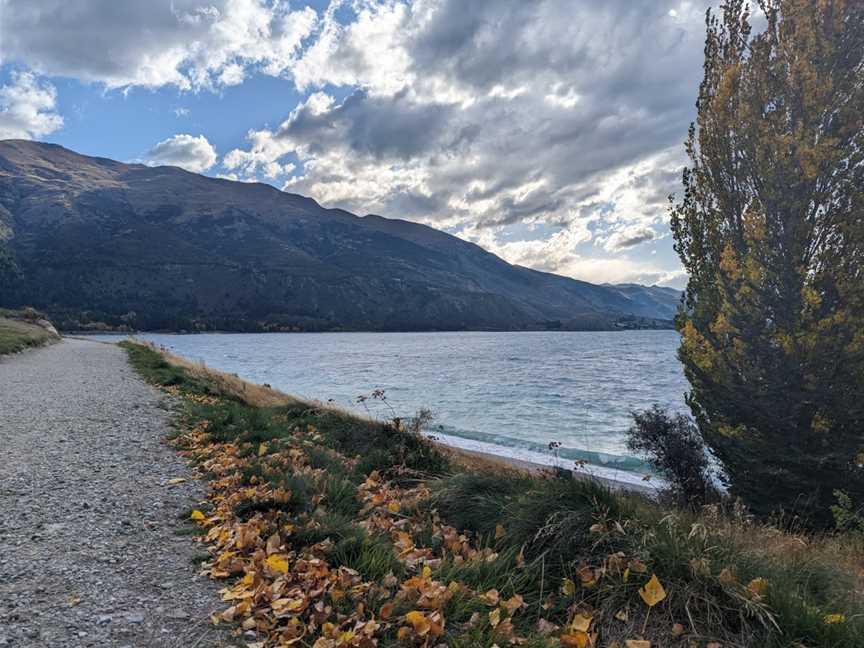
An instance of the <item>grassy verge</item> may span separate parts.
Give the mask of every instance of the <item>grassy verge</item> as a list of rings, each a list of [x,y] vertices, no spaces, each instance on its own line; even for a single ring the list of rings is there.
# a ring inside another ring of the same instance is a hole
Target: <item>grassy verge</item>
[[[40,346],[58,339],[54,333],[36,323],[33,317],[23,318],[19,312],[0,309],[0,355],[18,352],[27,348]]]
[[[864,645],[861,568],[864,544],[857,536],[807,536],[751,523],[740,512],[712,509],[696,514],[665,510],[637,496],[612,492],[595,482],[523,474],[504,470],[472,472],[453,464],[429,442],[408,429],[296,401],[197,366],[172,363],[149,347],[126,343],[131,361],[145,378],[179,397],[183,407],[175,444],[210,482],[210,509],[191,513],[204,532],[210,558],[202,567],[212,578],[223,579],[225,608],[213,622],[234,624],[254,645],[332,648],[347,646],[448,646],[452,648],[507,646],[731,647],[736,646],[851,648]]]

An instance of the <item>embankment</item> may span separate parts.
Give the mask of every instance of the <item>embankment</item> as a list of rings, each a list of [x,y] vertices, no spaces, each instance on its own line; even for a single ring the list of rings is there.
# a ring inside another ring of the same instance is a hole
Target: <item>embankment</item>
[[[37,312],[28,310],[15,311],[0,309],[0,356],[21,351],[28,348],[36,347],[55,342],[60,339],[58,332],[50,322]]]
[[[797,534],[753,521],[734,507],[693,512],[666,509],[636,493],[614,491],[596,480],[576,480],[534,471],[511,470],[496,461],[458,461],[413,430],[305,402],[158,353],[152,348],[126,343],[133,364],[143,376],[182,402],[175,445],[210,483],[209,503],[191,514],[211,554],[203,572],[226,585],[221,592],[225,607],[212,620],[239,628],[255,646],[306,645],[316,648],[421,646],[490,647],[494,645],[646,648],[650,646],[850,648],[864,646],[864,606],[861,577],[864,543],[859,536]]]

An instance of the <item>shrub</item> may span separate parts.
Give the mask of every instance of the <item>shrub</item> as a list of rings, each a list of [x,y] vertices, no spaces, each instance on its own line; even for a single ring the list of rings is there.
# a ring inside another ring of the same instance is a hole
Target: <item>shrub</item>
[[[719,500],[719,494],[712,480],[709,457],[704,443],[697,428],[689,418],[681,414],[671,415],[656,404],[652,409],[632,413],[633,423],[627,433],[627,445],[630,450],[645,455],[649,463],[668,483],[667,495],[679,505],[699,505]]]

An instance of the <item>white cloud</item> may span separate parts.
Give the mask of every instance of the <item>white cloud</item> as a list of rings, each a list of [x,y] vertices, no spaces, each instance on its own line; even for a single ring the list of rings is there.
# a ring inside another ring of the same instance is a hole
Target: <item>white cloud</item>
[[[262,0],[148,0],[144,2],[118,2],[114,0],[28,0],[28,2],[4,2],[0,31],[4,62],[18,61],[43,74],[69,76],[102,83],[111,88],[135,86],[154,87],[173,85],[185,90],[241,84],[251,68],[271,75],[281,75],[292,65],[302,41],[315,29],[317,14],[309,7],[292,12],[287,2],[266,2]]]
[[[706,0],[609,0],[603,3],[567,0],[332,0],[320,14],[275,0],[159,0],[119,5],[113,0],[32,0],[9,9],[0,28],[4,59],[18,60],[40,71],[102,82],[109,87],[173,85],[183,90],[228,87],[259,73],[283,77],[303,93],[299,106],[284,106],[284,122],[274,127],[250,123],[246,144],[225,154],[219,173],[242,180],[266,179],[325,203],[363,213],[407,218],[458,232],[515,262],[575,276],[621,280],[680,272],[678,261],[661,239],[668,236],[666,195],[680,185],[682,146],[700,79]],[[651,252],[651,264],[634,257]]]
[[[164,165],[177,166],[196,173],[201,173],[209,169],[216,163],[218,156],[215,149],[203,135],[197,137],[187,134],[178,134],[156,144],[146,155],[147,163],[151,165]]]
[[[63,117],[56,112],[56,89],[49,83],[40,81],[30,72],[14,72],[12,76],[11,83],[0,87],[0,139],[30,139],[43,137],[63,127]]]

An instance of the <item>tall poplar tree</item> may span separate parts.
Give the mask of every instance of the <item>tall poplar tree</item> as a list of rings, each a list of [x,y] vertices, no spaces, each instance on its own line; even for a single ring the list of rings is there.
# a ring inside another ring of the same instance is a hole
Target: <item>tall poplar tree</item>
[[[670,207],[676,250],[689,274],[684,306],[677,322],[683,338],[679,353],[692,389],[688,401],[704,439],[724,466],[730,491],[762,515],[780,509],[827,522],[834,489],[844,490],[864,505],[864,255],[864,3],[859,0],[760,0],[752,21],[760,30],[754,34],[744,0],[726,0],[717,14],[708,11],[703,80],[699,89],[697,120],[691,127],[686,149],[690,162],[683,175],[684,195]]]

